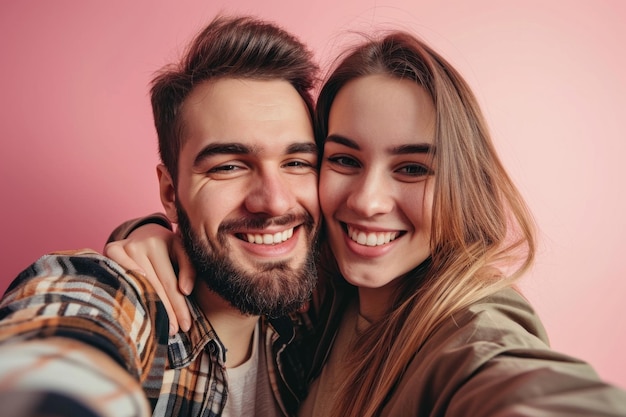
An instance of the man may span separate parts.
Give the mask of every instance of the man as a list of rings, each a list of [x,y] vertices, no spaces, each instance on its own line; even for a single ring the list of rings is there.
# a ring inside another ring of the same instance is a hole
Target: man
[[[216,18],[195,38],[178,64],[163,69],[152,82],[151,98],[162,164],[157,167],[161,198],[168,220],[178,224],[186,251],[204,285],[198,285],[190,302],[193,324],[188,332],[180,332],[169,338],[163,304],[144,277],[90,251],[48,255],[24,271],[9,288],[0,305],[0,338],[13,353],[28,345],[31,361],[17,368],[3,361],[0,375],[18,375],[27,384],[50,373],[60,361],[78,352],[105,360],[108,368],[103,371],[96,361],[80,360],[80,369],[116,382],[120,367],[140,382],[155,416],[189,415],[270,416],[293,414],[304,391],[304,376],[298,357],[304,350],[295,335],[290,314],[307,300],[315,283],[314,250],[320,216],[317,195],[317,152],[311,124],[312,100],[310,93],[317,69],[308,50],[294,37],[275,26],[249,18]],[[129,394],[116,389],[110,396],[96,395],[85,401],[96,409],[113,398],[136,396],[137,390],[130,385]],[[24,371],[43,357],[57,359],[44,371]],[[117,410],[109,403],[102,407],[113,416]],[[126,415],[140,415],[140,406],[130,411]],[[59,385],[70,385],[59,376]]]

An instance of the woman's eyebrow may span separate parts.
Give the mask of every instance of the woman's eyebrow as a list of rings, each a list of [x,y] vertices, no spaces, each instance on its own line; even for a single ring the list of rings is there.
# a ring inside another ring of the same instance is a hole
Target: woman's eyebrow
[[[428,153],[434,153],[436,148],[433,144],[427,143],[419,143],[417,144],[409,144],[397,146],[390,149],[390,153],[398,155],[405,154],[410,154],[417,153],[421,154]]]
[[[411,154],[419,153],[417,154],[434,153],[435,151],[435,145],[425,142],[423,143],[416,143],[400,145],[389,149],[389,153],[394,155]],[[333,134],[328,136],[326,140],[328,142],[334,142],[359,151],[361,149],[357,142],[353,140],[340,135]]]
[[[332,142],[337,143],[356,150],[360,150],[360,146],[354,141],[350,139],[340,135],[332,134],[334,135],[330,135],[326,138],[325,142]]]

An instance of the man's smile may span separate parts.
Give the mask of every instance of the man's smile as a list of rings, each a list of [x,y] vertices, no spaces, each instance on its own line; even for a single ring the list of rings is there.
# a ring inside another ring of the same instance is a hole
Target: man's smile
[[[292,237],[294,232],[294,228],[293,227],[281,231],[273,233],[251,233],[241,234],[237,236],[245,240],[246,240],[250,243],[258,244],[271,245],[278,244],[286,241]]]

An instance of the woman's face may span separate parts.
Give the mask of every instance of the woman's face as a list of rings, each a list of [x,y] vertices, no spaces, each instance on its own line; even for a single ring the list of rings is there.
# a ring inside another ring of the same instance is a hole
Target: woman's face
[[[320,202],[327,224],[329,241],[341,271],[347,281],[362,288],[394,287],[393,282],[400,276],[413,269],[429,256],[434,177],[434,169],[429,152],[434,145],[435,111],[431,98],[425,90],[414,82],[383,75],[371,75],[352,80],[340,90],[331,107],[329,118],[329,133],[325,143],[320,175]]]

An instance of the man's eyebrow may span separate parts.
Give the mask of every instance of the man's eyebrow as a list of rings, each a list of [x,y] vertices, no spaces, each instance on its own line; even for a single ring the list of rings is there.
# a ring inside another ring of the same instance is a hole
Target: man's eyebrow
[[[408,144],[390,148],[389,153],[393,155],[412,154],[416,153],[421,154],[435,152],[435,145],[425,142],[423,143]],[[353,140],[340,135],[329,135],[326,140],[337,143],[356,150],[361,150],[360,146]]]
[[[294,143],[288,146],[286,152],[287,154],[306,153],[318,154],[318,149],[316,144],[312,142],[297,142],[299,143]]]
[[[221,154],[249,154],[253,152],[253,151],[250,147],[240,143],[216,143],[214,144],[210,144],[204,147],[197,155],[194,160],[194,166],[198,165],[205,159],[211,156]]]
[[[194,160],[194,166],[198,166],[203,160],[214,155],[224,154],[237,155],[246,155],[255,153],[255,149],[245,144],[233,142],[235,143],[220,143],[210,144],[204,147],[197,155]],[[286,154],[306,153],[317,154],[318,150],[316,144],[312,142],[297,142],[289,145],[286,149]]]

